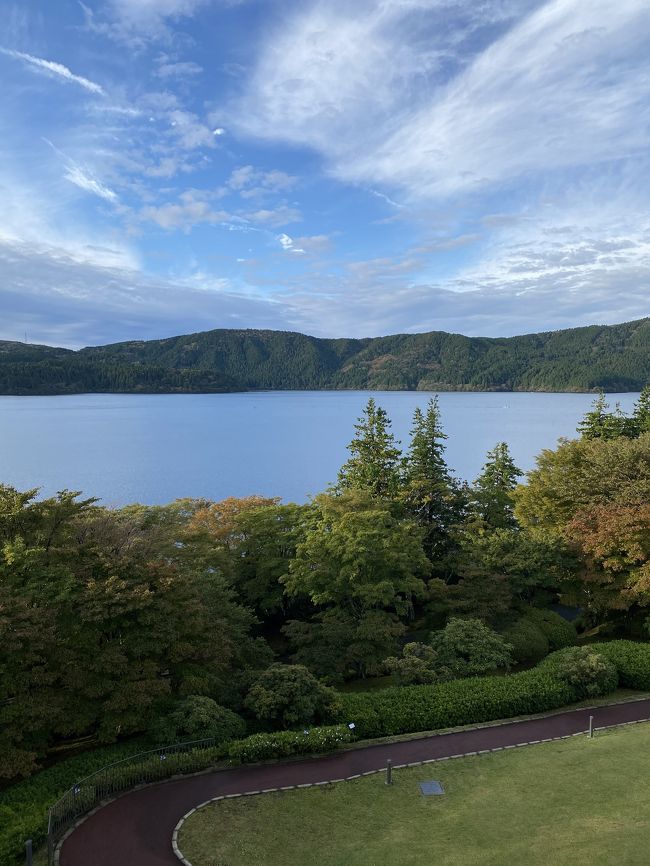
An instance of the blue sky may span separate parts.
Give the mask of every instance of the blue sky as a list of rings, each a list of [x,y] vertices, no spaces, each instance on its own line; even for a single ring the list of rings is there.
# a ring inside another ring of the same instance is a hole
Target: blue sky
[[[438,330],[493,336],[636,319],[650,313],[650,51],[650,5],[644,0],[274,0],[0,0],[1,151],[0,166],[0,338],[76,347],[128,339],[145,339],[220,327],[276,328],[327,336],[358,336]]]

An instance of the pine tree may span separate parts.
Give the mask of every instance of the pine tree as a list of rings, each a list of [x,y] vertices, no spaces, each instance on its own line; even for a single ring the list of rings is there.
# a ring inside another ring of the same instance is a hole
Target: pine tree
[[[390,430],[391,423],[385,410],[375,404],[374,398],[370,398],[361,417],[355,425],[356,435],[347,447],[351,456],[338,473],[337,490],[357,489],[366,491],[380,498],[394,498],[399,490],[399,469],[401,452]]]
[[[592,404],[592,408],[584,417],[577,429],[583,439],[615,439],[621,436],[636,436],[633,432],[634,423],[622,411],[618,402],[613,413],[609,411],[610,407],[606,400],[605,395],[602,391]]]
[[[637,402],[636,402],[632,416],[630,420],[631,434],[635,438],[642,434],[650,431],[650,385],[646,385],[643,389]]]
[[[516,526],[513,510],[512,492],[517,485],[517,478],[524,474],[515,464],[511,457],[507,443],[501,441],[489,452],[481,474],[474,483],[473,512],[491,528],[512,528]]]
[[[438,401],[436,397],[429,400],[425,414],[418,407],[414,412],[410,446],[403,465],[402,497],[407,510],[426,530],[424,548],[431,561],[435,562],[448,553],[451,546],[450,529],[462,520],[465,502],[460,486],[447,467],[444,456],[446,435],[441,428]]]

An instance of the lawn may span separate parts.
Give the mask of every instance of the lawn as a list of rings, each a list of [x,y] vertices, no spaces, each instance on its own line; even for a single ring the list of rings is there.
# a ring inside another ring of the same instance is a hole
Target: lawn
[[[650,723],[599,732],[593,740],[583,737],[396,771],[392,788],[385,785],[382,774],[319,788],[221,801],[198,812],[182,826],[179,847],[194,866],[354,866],[543,866],[646,866],[650,861]],[[440,779],[446,792],[443,796],[422,797],[418,781]]]

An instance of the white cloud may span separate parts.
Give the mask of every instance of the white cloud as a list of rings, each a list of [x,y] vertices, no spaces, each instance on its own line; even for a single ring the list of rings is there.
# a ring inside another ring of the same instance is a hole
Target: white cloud
[[[242,198],[259,198],[273,193],[289,191],[299,182],[297,177],[276,169],[268,171],[259,170],[250,165],[244,165],[233,170],[226,184],[228,188],[239,193]]]
[[[557,0],[503,4],[462,4],[432,0],[418,2],[369,0],[351,6],[323,2],[298,10],[265,46],[241,102],[233,108],[233,122],[241,132],[258,138],[311,146],[326,156],[330,170],[342,179],[399,188],[413,198],[443,196],[500,185],[528,173],[554,171],[637,155],[650,145],[650,131],[644,120],[650,67],[650,12],[646,0],[622,0],[613,7],[611,0]],[[470,39],[482,25],[487,26],[482,40]],[[517,14],[519,21],[514,26],[507,16]]]
[[[99,197],[114,204],[119,198],[115,192],[92,176],[88,171],[72,161],[70,161],[68,166],[64,175],[65,179],[69,181],[78,187]]]
[[[71,256],[67,249],[35,243],[6,243],[0,237],[0,302],[4,314],[0,323],[0,339],[23,339],[24,332],[28,331],[30,341],[73,347],[111,342],[117,339],[143,339],[220,327],[239,327],[242,320],[250,327],[286,328],[282,305],[263,298],[244,287],[236,288],[225,280],[198,272],[179,279],[159,279],[149,276],[119,260],[102,264],[90,255],[87,261]]]
[[[197,75],[201,73],[203,69],[200,65],[192,61],[185,61],[183,62],[164,62],[160,64],[155,73],[157,77],[164,79]]]
[[[193,113],[180,109],[175,109],[169,113],[169,120],[172,132],[181,147],[186,150],[192,150],[201,147],[214,147],[214,135],[211,129],[205,124]]]
[[[13,58],[20,60],[37,69],[44,72],[52,77],[62,79],[68,82],[76,83],[88,91],[100,95],[106,95],[102,86],[84,77],[72,73],[70,69],[60,63],[40,58],[21,52],[11,49],[0,48],[0,53]]]
[[[271,228],[275,228],[302,221],[302,213],[296,208],[282,205],[272,209],[260,209],[256,211],[244,214],[245,218],[250,220],[256,223],[260,223]]]
[[[153,222],[165,229],[172,229],[181,228],[188,231],[194,226],[202,223],[217,224],[228,222],[233,219],[232,215],[224,211],[214,211],[207,200],[206,194],[195,190],[186,190],[179,198],[178,202],[168,202],[158,206],[149,205],[141,209],[139,215],[141,220]]]
[[[304,254],[305,250],[299,247],[290,236],[285,233],[283,233],[277,236],[277,240],[284,251],[296,254]]]

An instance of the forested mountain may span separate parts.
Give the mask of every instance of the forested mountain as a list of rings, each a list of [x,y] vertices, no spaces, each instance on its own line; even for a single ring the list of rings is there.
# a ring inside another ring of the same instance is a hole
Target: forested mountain
[[[321,339],[297,333],[262,330],[216,330],[159,340],[125,342],[76,351],[8,342],[0,343],[0,394],[44,394],[94,392],[203,392],[257,389],[497,390],[582,391],[639,391],[650,379],[650,318],[612,326],[593,326],[506,338],[469,337],[441,332],[360,339]]]

